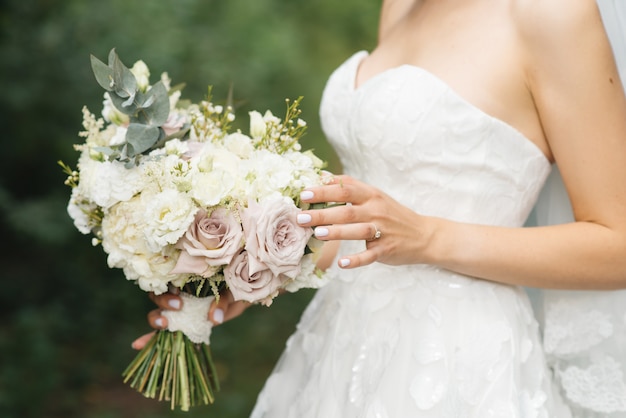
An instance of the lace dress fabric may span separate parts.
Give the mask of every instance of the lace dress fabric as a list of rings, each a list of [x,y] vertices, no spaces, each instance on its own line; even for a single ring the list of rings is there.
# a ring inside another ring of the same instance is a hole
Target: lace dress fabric
[[[468,277],[427,265],[391,266],[376,264],[344,272],[332,268],[329,284],[318,291],[302,317],[281,358],[262,391],[252,414],[253,418],[402,418],[406,417],[453,418],[567,418],[571,416],[560,395],[542,347],[539,328],[525,290]],[[435,76],[418,67],[404,65],[383,72],[357,88],[353,87],[358,66],[367,53],[363,51],[352,56],[332,74],[325,89],[321,109],[323,128],[341,158],[345,172],[379,188],[418,213],[465,222],[504,226],[523,226],[552,167],[540,150],[518,131],[467,102]],[[345,242],[339,253],[354,253],[364,242]]]

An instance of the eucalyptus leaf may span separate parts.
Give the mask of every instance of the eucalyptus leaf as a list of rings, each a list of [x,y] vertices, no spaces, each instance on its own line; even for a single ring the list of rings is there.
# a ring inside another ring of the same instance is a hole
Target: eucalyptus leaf
[[[120,97],[125,98],[129,98],[128,104],[132,103],[138,90],[137,82],[135,77],[132,73],[129,68],[127,68],[119,58],[113,49],[109,59],[109,64],[113,70],[113,77],[115,85],[114,88],[116,94]]]
[[[113,91],[112,81],[113,83],[113,70],[93,55],[91,55],[90,58],[91,62],[92,70],[97,81],[99,85],[108,91]]]
[[[128,106],[123,105],[128,99],[124,98],[120,98],[120,97],[114,94],[110,94],[110,98],[115,108],[124,114],[128,115],[132,117],[135,117],[138,111],[138,108],[135,102]]]
[[[128,127],[126,135],[126,141],[129,149],[127,150],[129,157],[132,157],[150,149],[158,140],[161,134],[161,130],[159,127],[134,123],[131,123]]]
[[[153,85],[151,89],[144,93],[139,92],[137,96],[137,101],[141,108],[137,114],[138,122],[155,126],[162,126],[167,121],[170,110],[170,104],[166,86],[160,81]]]

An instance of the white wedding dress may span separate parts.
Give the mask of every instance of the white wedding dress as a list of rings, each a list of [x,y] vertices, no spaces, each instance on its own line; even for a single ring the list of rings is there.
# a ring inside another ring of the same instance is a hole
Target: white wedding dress
[[[626,417],[626,387],[623,364],[626,358],[626,317],[623,310],[626,292],[547,292],[534,304],[539,308],[536,315],[524,289],[488,282],[426,265],[394,266],[375,264],[345,272],[333,267],[329,284],[317,292],[259,397],[252,418],[622,418]],[[436,76],[419,67],[404,65],[387,70],[355,88],[356,69],[367,52],[358,52],[331,75],[322,98],[321,114],[324,131],[340,157],[346,173],[381,189],[416,212],[464,222],[515,227],[523,226],[553,168],[538,148],[514,128],[471,105]],[[564,189],[556,176],[551,176],[539,206],[533,215],[540,223],[568,222]],[[626,33],[625,0],[602,0],[607,22]],[[352,254],[364,243],[346,242],[339,254]]]
[[[336,273],[325,288],[319,290],[303,316],[280,361],[260,394],[253,418],[404,418],[570,417],[553,386],[553,377],[547,366],[532,308],[523,289],[468,277],[426,265],[392,266],[377,264]],[[416,212],[466,222],[514,227],[523,226],[552,167],[540,150],[514,128],[490,116],[463,99],[438,78],[421,68],[405,65],[385,71],[354,89],[357,67],[367,52],[358,52],[337,69],[330,78],[322,99],[321,114],[324,131],[340,156],[345,172],[381,189]],[[340,251],[343,255],[353,253],[363,242],[351,242]]]

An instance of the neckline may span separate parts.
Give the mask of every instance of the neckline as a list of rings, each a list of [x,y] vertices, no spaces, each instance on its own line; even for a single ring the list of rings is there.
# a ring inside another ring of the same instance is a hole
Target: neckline
[[[408,70],[418,72],[425,75],[436,82],[443,87],[457,100],[469,108],[492,121],[506,128],[515,134],[514,136],[519,139],[522,144],[540,155],[547,164],[552,165],[552,163],[541,149],[523,133],[519,130],[505,121],[490,114],[474,104],[461,95],[442,79],[433,73],[422,67],[413,64],[405,63],[394,66],[377,73],[365,80],[359,85],[356,85],[359,67],[361,63],[370,53],[365,50],[361,50],[353,55],[348,61],[351,65],[351,73],[349,77],[349,89],[352,94],[359,94],[363,89],[377,80],[385,77],[392,73],[403,70]]]

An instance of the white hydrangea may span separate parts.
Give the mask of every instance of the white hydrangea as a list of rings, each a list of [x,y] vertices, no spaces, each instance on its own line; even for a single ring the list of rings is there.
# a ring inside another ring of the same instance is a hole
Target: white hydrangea
[[[167,284],[179,277],[168,273],[175,267],[176,259],[173,246],[164,248],[156,252],[149,247],[145,234],[146,226],[146,208],[143,199],[139,195],[129,201],[119,203],[107,211],[102,223],[102,244],[104,251],[108,254],[107,261],[110,268],[122,268],[128,280],[137,281],[143,290],[161,293],[167,291]]]

